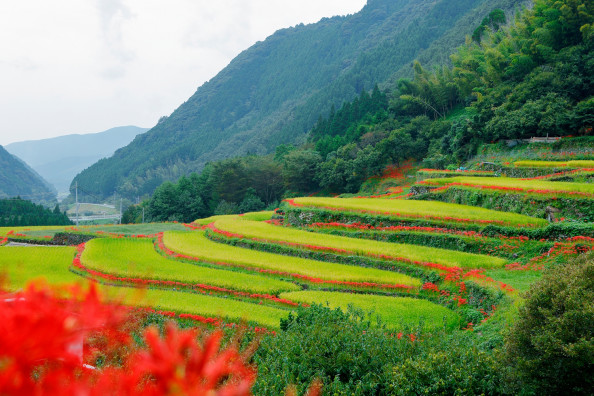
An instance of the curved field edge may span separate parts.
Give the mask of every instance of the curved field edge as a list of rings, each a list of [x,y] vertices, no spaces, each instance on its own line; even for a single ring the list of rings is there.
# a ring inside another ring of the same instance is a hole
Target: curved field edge
[[[520,161],[516,161],[512,164],[516,167],[541,168],[594,168],[594,160],[580,160],[558,161],[550,161],[528,160],[522,160]]]
[[[346,310],[349,305],[367,312],[371,312],[372,318],[379,319],[390,328],[395,329],[419,325],[421,323],[427,328],[446,327],[452,329],[460,327],[460,316],[449,309],[426,300],[407,297],[395,297],[320,291],[299,291],[283,293],[282,297],[309,304],[327,304],[333,308],[337,307]]]
[[[543,226],[547,224],[545,220],[523,215],[458,204],[430,201],[401,200],[337,198],[319,198],[307,197],[305,198],[297,198],[287,201],[289,205],[300,207],[311,207],[336,211],[342,211],[375,214],[405,219],[412,218],[441,222],[485,224],[492,224],[518,226],[524,226],[530,224],[538,226]],[[446,180],[444,179],[431,179],[435,180]]]
[[[299,287],[291,283],[256,275],[248,274],[222,269],[217,269],[200,266],[165,258],[155,251],[152,240],[109,239],[101,238],[88,241],[80,261],[88,268],[120,276],[133,276],[151,279],[179,281],[210,285],[248,292],[276,294],[282,291],[298,290]]]
[[[371,282],[385,284],[398,284],[416,287],[422,286],[420,280],[400,273],[356,266],[332,263],[264,252],[213,242],[205,236],[203,231],[196,231],[192,232],[165,232],[164,237],[164,243],[171,250],[209,262],[227,263],[247,268],[287,272],[329,281],[333,280],[351,282]]]
[[[437,265],[451,268],[458,267],[467,269],[474,268],[495,268],[502,267],[508,262],[500,258],[436,248],[414,245],[401,244],[358,239],[347,237],[316,233],[285,227],[276,226],[265,223],[249,221],[238,221],[234,219],[217,220],[212,227],[231,235],[228,236],[264,240],[271,243],[289,243],[296,244],[306,249],[310,248],[315,250],[317,247],[347,254],[354,254],[366,256],[372,256],[390,259],[399,258],[411,261],[425,262],[429,261]]]
[[[150,307],[182,313],[187,313],[220,318],[234,322],[245,321],[276,329],[280,327],[280,318],[285,319],[291,311],[283,309],[224,298],[169,290],[140,289],[105,285],[101,285],[100,289],[109,298],[127,305],[142,307]],[[0,247],[0,266],[3,275],[7,275],[7,286],[9,290],[20,290],[32,281],[42,280],[50,285],[60,287],[77,283],[83,285],[89,281],[68,270],[77,250],[72,247]]]
[[[564,193],[585,194],[589,196],[594,195],[594,184],[588,183],[561,182],[541,180],[523,180],[515,178],[502,177],[494,178],[464,177],[453,177],[449,178],[437,178],[425,180],[421,184],[445,186],[452,183],[460,183],[460,185],[471,187],[476,186],[498,187],[513,192],[542,193]]]

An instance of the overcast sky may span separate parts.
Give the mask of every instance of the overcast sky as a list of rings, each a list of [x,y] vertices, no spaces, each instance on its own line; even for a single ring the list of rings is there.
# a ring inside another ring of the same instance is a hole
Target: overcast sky
[[[213,77],[243,50],[281,28],[316,22],[323,17],[356,13],[363,7],[367,0],[1,0],[0,6],[0,146],[17,141],[40,139],[74,133],[95,133],[117,126],[134,125],[148,128],[155,125],[160,116],[168,115],[193,94],[198,87]]]

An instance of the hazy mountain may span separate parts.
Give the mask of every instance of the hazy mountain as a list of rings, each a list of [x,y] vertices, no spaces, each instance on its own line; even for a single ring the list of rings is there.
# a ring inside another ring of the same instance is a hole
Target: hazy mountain
[[[0,145],[0,198],[10,198],[18,196],[24,199],[39,203],[46,203],[55,201],[56,197],[56,192],[42,177],[29,167],[21,160],[8,152]]]
[[[22,159],[56,188],[60,194],[68,192],[71,181],[77,174],[101,159],[110,156],[119,148],[126,146],[139,134],[146,132],[149,129],[130,126],[112,128],[103,132],[88,134],[73,134],[53,138],[13,143],[5,146],[6,150]]]
[[[332,105],[339,107],[344,101],[351,100],[363,90],[371,90],[374,85],[390,82],[394,77],[412,74],[411,62],[418,57],[428,65],[444,62],[455,47],[460,46],[493,8],[508,10],[526,2],[522,0],[369,0],[367,5],[357,14],[341,17],[325,18],[317,23],[279,30],[263,42],[259,42],[239,55],[215,77],[200,87],[193,96],[148,132],[135,138],[130,145],[117,151],[113,157],[98,162],[77,176],[78,183],[93,194],[107,196],[115,190],[128,198],[150,193],[161,183],[202,168],[206,162],[249,153],[269,153],[280,143],[302,142],[306,134],[320,116],[328,113]]]

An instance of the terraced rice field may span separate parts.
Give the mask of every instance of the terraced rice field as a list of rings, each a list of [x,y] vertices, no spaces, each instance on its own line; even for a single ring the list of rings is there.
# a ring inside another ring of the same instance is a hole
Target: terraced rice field
[[[544,220],[518,214],[456,204],[432,201],[396,200],[361,199],[321,198],[309,197],[305,198],[298,198],[288,201],[292,205],[319,208],[337,211],[388,215],[397,218],[424,218],[430,220],[438,220],[463,223],[486,224],[497,224],[515,226],[530,224],[547,225]],[[492,178],[477,177],[471,179],[480,181],[487,180],[492,181]],[[431,183],[437,180],[441,184],[442,179],[431,179]]]
[[[269,278],[222,269],[218,269],[184,263],[166,258],[160,255],[155,251],[152,240],[108,239],[104,237],[87,242],[81,261],[87,268],[122,277],[133,277],[147,279],[166,280],[182,282],[193,284],[205,284],[235,290],[240,290],[253,293],[259,293],[276,294],[283,291],[298,290],[297,286],[291,283]]]
[[[421,246],[382,242],[330,235],[321,236],[315,233],[289,228],[281,228],[267,223],[232,219],[222,219],[214,222],[214,228],[237,237],[261,240],[274,243],[289,244],[305,249],[324,250],[345,254],[350,254],[383,258],[402,259],[414,262],[430,262],[446,267],[457,267],[469,269],[474,268],[493,268],[502,267],[506,264],[506,260],[494,257]]]
[[[540,168],[594,168],[594,160],[581,160],[559,161],[546,161],[528,160],[523,161],[518,161],[514,162],[514,167]]]
[[[293,274],[328,281],[359,282],[372,282],[377,284],[396,285],[405,285],[417,288],[421,286],[420,280],[402,274],[370,268],[365,268],[357,266],[337,264],[301,258],[256,251],[213,242],[204,236],[204,231],[186,232],[172,232],[165,232],[164,242],[167,247],[177,253],[197,258],[210,263],[223,263],[242,268],[247,268],[259,271],[280,272],[286,276]]]
[[[494,178],[466,177],[455,177],[451,178],[436,178],[423,181],[421,184],[445,186],[447,185],[473,188],[489,188],[498,189],[504,192],[512,193],[516,192],[523,193],[550,194],[558,194],[565,193],[581,197],[586,197],[590,198],[594,197],[594,184],[584,183],[558,182],[539,180],[525,180],[504,177]]]
[[[9,285],[11,289],[16,289],[23,288],[28,281],[43,278],[49,283],[55,285],[61,285],[79,282],[83,279],[68,270],[72,262],[76,249],[72,247],[35,247],[5,246],[0,248],[0,269],[8,278]]]
[[[522,232],[523,227],[541,227],[549,224],[544,220],[522,215],[442,202],[389,199],[389,195],[372,198],[296,198],[288,202],[304,212],[311,207],[313,214],[329,211],[343,214],[347,218],[353,214],[390,219],[403,226],[375,227],[346,223],[341,228],[355,227],[351,236],[330,235],[313,226],[309,231],[266,222],[274,212],[249,213],[244,215],[215,216],[187,225],[173,223],[91,227],[36,227],[0,229],[0,240],[6,237],[33,237],[41,240],[59,231],[100,236],[78,247],[67,247],[0,247],[0,267],[9,277],[12,289],[21,287],[30,279],[43,275],[52,284],[80,282],[82,278],[70,269],[105,283],[102,287],[109,295],[117,295],[128,304],[185,314],[219,318],[232,322],[247,321],[252,325],[276,329],[297,305],[322,304],[345,309],[350,305],[368,312],[394,330],[423,322],[426,327],[460,328],[481,314],[487,319],[495,310],[489,298],[517,297],[512,291],[525,291],[539,275],[543,260],[554,260],[556,252],[572,254],[594,245],[594,241],[582,237],[553,246],[551,241],[491,235],[487,238],[463,229],[465,225],[503,225],[515,232]],[[427,180],[426,184],[445,186],[453,183],[464,188],[491,188],[504,194],[521,192],[554,194],[559,193],[589,198],[594,192],[594,185],[588,184],[513,179],[496,177],[454,177]],[[396,230],[415,234],[405,243],[386,242],[354,234],[391,232]],[[410,219],[447,223],[437,227],[410,227]],[[479,254],[473,254],[451,244],[456,242],[471,244]],[[485,299],[474,298],[477,288],[483,288]],[[499,239],[506,255],[495,251]],[[515,251],[541,257],[513,255]],[[122,238],[122,236],[141,235],[136,238]],[[297,254],[317,258],[307,260]],[[329,260],[349,262],[341,264]]]

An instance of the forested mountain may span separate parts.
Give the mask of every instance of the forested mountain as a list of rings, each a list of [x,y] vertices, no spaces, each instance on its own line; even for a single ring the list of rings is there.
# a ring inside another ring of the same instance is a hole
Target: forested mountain
[[[305,135],[321,114],[327,115],[333,105],[337,107],[376,85],[392,81],[398,76],[412,73],[410,63],[417,57],[427,64],[440,63],[478,27],[482,19],[494,8],[512,10],[526,2],[522,0],[369,0],[367,5],[357,14],[344,17],[325,18],[315,24],[280,30],[263,42],[259,42],[238,56],[212,80],[199,87],[195,94],[169,116],[163,119],[150,131],[137,137],[131,144],[116,152],[113,157],[99,161],[75,178],[84,189],[98,196],[105,196],[117,191],[127,197],[149,194],[161,183],[201,169],[206,162],[250,153],[261,154],[271,152],[279,144],[305,141]]]
[[[146,132],[149,129],[132,126],[125,126],[110,129],[102,132],[89,134],[71,134],[53,138],[13,143],[5,146],[6,150],[22,159],[37,172],[57,189],[59,193],[69,192],[70,183],[77,174],[102,158],[109,157],[119,148],[126,146],[139,134]]]
[[[485,23],[490,29],[478,28],[475,38],[452,53],[452,66],[443,66],[430,70],[415,61],[413,79],[400,79],[390,95],[376,87],[370,92],[364,91],[352,101],[331,110],[327,117],[320,117],[302,146],[279,145],[274,155],[241,157],[210,163],[201,173],[182,178],[175,184],[164,182],[143,205],[150,219],[188,221],[216,214],[237,213],[275,207],[279,200],[293,194],[358,192],[369,177],[381,175],[386,168],[413,159],[433,168],[458,167],[475,154],[480,145],[506,139],[522,139],[537,136],[553,136],[582,135],[582,142],[592,142],[594,133],[594,4],[585,0],[537,0],[533,9],[517,14],[506,27],[501,23],[502,13],[498,8],[490,12]],[[141,214],[141,207],[130,207],[131,222]],[[563,147],[563,139],[552,145],[555,150]]]
[[[18,196],[36,202],[41,202],[46,203],[55,201],[56,196],[55,192],[47,182],[21,160],[9,153],[0,145],[0,198],[9,198]]]

